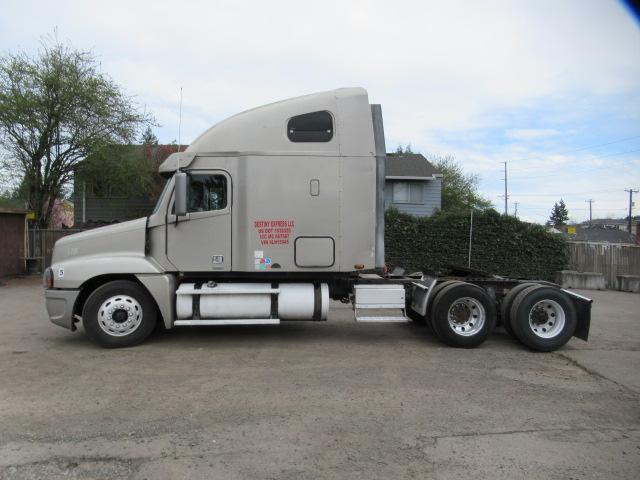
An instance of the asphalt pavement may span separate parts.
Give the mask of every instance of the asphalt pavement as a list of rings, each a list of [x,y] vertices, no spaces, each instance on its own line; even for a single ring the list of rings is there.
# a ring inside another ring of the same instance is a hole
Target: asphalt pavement
[[[202,479],[402,479],[406,478],[543,479],[639,478],[640,469],[640,294],[605,291],[578,292],[594,298],[591,341],[575,339],[555,353],[533,353],[498,329],[483,346],[472,350],[449,349],[417,324],[356,324],[348,307],[334,303],[328,321],[288,323],[277,326],[184,327],[157,333],[141,347],[108,351],[91,344],[81,330],[72,333],[48,322],[39,278],[0,279],[0,427],[0,479],[150,479],[175,478]]]

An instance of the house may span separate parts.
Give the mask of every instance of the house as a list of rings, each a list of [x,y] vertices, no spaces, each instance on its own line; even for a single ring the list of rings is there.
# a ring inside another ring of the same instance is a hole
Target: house
[[[73,203],[74,207],[74,225],[83,228],[88,228],[149,216],[166,181],[157,174],[157,167],[172,153],[177,151],[178,145],[113,145],[106,151],[101,152],[80,163],[74,171]],[[185,150],[184,145],[179,150]]]
[[[423,155],[415,153],[387,153],[385,177],[385,209],[393,207],[402,212],[417,216],[430,216],[441,208],[442,176],[436,169]]]
[[[598,218],[594,219],[590,222],[586,221],[580,225],[584,228],[598,228],[611,230],[628,231],[629,229],[629,223],[628,218]],[[635,216],[633,218],[631,229],[631,233],[635,235],[638,221],[640,218]]]
[[[0,239],[0,277],[8,276],[23,273],[25,268],[27,220],[26,221],[27,210],[0,205]]]
[[[568,238],[573,241],[597,242],[619,244],[636,244],[637,239],[635,234],[631,234],[625,230],[614,228],[605,228],[598,226],[594,227],[577,229],[575,234],[568,235]]]

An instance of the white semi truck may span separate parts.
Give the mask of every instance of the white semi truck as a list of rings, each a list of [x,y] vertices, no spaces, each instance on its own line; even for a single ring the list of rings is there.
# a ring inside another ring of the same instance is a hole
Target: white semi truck
[[[384,189],[385,145],[380,105],[370,105],[365,89],[346,88],[286,100],[246,111],[224,120],[200,135],[184,152],[173,153],[159,168],[168,181],[153,211],[148,217],[70,235],[56,242],[51,265],[44,273],[46,305],[51,321],[73,331],[80,320],[88,336],[102,347],[129,347],[145,340],[159,321],[166,327],[242,324],[275,324],[291,321],[326,321],[331,299],[353,303],[356,322],[405,322],[411,319],[426,322],[442,341],[455,347],[474,347],[483,342],[499,322],[528,348],[544,351],[558,349],[573,336],[588,340],[591,300],[546,282],[534,282],[484,275],[462,270],[442,278],[426,275],[388,275],[384,268]]]

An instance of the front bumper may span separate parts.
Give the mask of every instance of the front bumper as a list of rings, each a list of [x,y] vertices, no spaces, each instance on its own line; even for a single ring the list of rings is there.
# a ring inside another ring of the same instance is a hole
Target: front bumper
[[[75,303],[80,291],[68,289],[45,289],[46,307],[50,320],[55,324],[74,331],[76,329],[74,323],[73,312]]]

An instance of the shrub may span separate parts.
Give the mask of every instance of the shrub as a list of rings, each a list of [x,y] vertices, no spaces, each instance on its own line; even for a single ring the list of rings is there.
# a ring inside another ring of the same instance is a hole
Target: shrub
[[[472,239],[471,268],[498,275],[521,278],[553,280],[556,271],[563,269],[569,259],[565,240],[561,236],[549,233],[543,226],[525,223],[514,217],[501,215],[493,209],[484,212],[474,211]],[[414,217],[390,208],[385,215],[385,244],[386,262],[389,267],[400,266],[409,271],[437,270],[450,265],[468,266],[470,216],[466,214],[440,212],[431,217]]]

